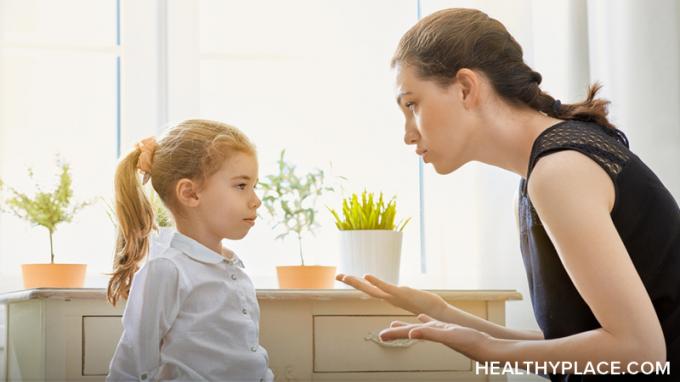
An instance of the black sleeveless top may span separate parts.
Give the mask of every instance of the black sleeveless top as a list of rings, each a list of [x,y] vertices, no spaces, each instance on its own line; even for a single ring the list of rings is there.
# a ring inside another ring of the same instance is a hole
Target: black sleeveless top
[[[549,375],[552,381],[627,380],[650,380],[659,379],[680,381],[680,207],[656,175],[628,148],[628,141],[621,131],[582,121],[564,121],[548,128],[537,137],[532,146],[527,179],[538,160],[542,157],[562,150],[575,150],[589,157],[604,169],[612,180],[615,188],[615,203],[611,212],[611,218],[643,283],[650,296],[663,330],[671,376],[664,379],[651,375],[623,376]],[[599,324],[590,309],[575,288],[528,197],[526,179],[520,181],[519,209],[520,243],[535,317],[546,339],[559,338],[599,328]]]

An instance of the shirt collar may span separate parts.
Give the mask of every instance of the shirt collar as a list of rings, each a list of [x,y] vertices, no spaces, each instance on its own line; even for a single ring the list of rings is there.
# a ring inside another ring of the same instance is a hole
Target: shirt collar
[[[195,240],[177,231],[174,234],[169,246],[179,250],[196,261],[212,264],[217,264],[223,261],[227,262],[229,264],[236,265],[242,268],[244,267],[240,259],[232,252],[233,256],[233,260],[229,260],[223,256],[206,247],[202,244]]]

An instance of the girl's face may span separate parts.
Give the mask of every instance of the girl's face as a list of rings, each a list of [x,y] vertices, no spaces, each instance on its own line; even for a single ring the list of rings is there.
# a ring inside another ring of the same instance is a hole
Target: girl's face
[[[397,65],[396,70],[396,91],[398,104],[405,116],[405,129],[404,140],[407,145],[415,145],[417,154],[423,157],[424,163],[431,163],[439,174],[447,174],[457,169],[468,161],[467,146],[472,130],[472,121],[468,103],[469,93],[458,80],[445,88],[432,80],[423,80],[417,77],[415,69],[409,66]]]
[[[254,191],[258,180],[258,163],[254,156],[244,153],[236,153],[229,158],[216,173],[207,179],[205,186],[199,193],[201,202],[198,206],[198,212],[202,220],[206,223],[206,227],[215,236],[232,240],[242,239],[254,225],[257,216],[256,211],[262,203]]]

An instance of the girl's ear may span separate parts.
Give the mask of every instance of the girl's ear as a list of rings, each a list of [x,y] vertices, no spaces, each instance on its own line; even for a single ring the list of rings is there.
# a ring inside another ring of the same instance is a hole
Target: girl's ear
[[[180,205],[187,207],[196,207],[199,203],[198,191],[197,184],[193,181],[187,178],[183,178],[178,181],[176,185],[176,190],[175,190],[177,199]]]
[[[459,84],[461,95],[461,100],[465,109],[468,110],[475,107],[479,103],[480,85],[480,77],[477,72],[467,68],[462,68],[456,73],[455,82]]]

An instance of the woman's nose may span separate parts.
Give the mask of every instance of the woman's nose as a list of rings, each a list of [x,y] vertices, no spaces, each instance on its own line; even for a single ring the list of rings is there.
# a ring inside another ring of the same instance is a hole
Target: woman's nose
[[[407,127],[404,136],[404,142],[406,145],[410,145],[417,144],[418,138],[419,137],[417,131],[414,130],[416,129],[411,129]]]

